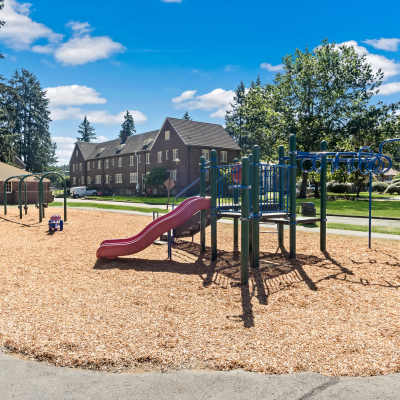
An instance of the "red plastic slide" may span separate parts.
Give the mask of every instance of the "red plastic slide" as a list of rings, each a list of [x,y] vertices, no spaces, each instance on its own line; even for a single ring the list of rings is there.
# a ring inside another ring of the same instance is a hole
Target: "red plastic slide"
[[[209,209],[211,204],[210,198],[196,197],[191,197],[182,202],[178,207],[167,214],[156,219],[148,225],[138,234],[129,238],[108,240],[103,241],[97,251],[97,258],[101,258],[114,259],[120,256],[124,256],[140,252],[150,245],[162,234],[182,224],[193,215],[202,210]]]

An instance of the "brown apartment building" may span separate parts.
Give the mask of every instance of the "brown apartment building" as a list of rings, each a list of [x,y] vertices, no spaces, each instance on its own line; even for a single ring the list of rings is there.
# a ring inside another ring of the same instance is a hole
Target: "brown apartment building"
[[[175,192],[179,191],[194,181],[200,174],[199,162],[201,154],[209,158],[210,150],[215,148],[218,152],[219,163],[231,163],[235,157],[239,157],[240,149],[236,143],[221,125],[167,117],[160,130],[152,131],[132,136],[123,143],[118,139],[101,143],[93,143],[77,142],[70,161],[71,186],[86,186],[91,189],[96,189],[100,192],[106,192],[124,195],[133,195],[139,193],[143,193],[145,189],[144,178],[152,168],[162,167],[168,170],[171,176],[176,182]]]

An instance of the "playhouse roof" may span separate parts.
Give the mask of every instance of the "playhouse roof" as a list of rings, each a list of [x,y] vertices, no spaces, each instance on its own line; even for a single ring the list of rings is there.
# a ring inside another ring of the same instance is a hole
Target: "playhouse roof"
[[[0,162],[0,181],[3,181],[8,178],[12,176],[26,175],[31,173],[25,170],[6,163]],[[26,181],[36,181],[35,177],[30,177],[25,180]],[[12,179],[12,181],[16,181],[18,179]],[[47,181],[49,180],[44,179]]]

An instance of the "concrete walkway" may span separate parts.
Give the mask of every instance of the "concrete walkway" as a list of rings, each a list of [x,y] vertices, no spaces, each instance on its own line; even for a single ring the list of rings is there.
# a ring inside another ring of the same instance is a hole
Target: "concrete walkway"
[[[66,368],[59,368],[44,363],[22,360],[0,352],[0,400],[52,400],[56,399],[87,400],[120,400],[124,399],[141,400],[252,400],[329,400],[398,400],[400,391],[400,375],[391,375],[365,378],[331,377],[313,373],[303,373],[288,375],[265,375],[245,372],[240,370],[225,372],[184,370],[176,372],[160,373],[156,372],[135,374],[113,374]]]

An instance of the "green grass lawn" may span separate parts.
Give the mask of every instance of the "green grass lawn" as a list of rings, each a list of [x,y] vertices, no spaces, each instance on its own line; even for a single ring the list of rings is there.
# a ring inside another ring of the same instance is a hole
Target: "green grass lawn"
[[[375,199],[387,199],[392,198],[397,196],[396,194],[392,194],[386,193],[387,194],[374,192],[372,194],[372,198]],[[330,192],[328,192],[328,196],[340,196],[342,195],[356,198],[356,194],[352,193],[341,194]],[[368,200],[369,196],[369,192],[360,192],[360,194],[359,198],[364,200]]]
[[[327,201],[327,214],[334,214],[350,216],[368,216],[369,202],[362,200],[358,201],[346,200]],[[385,201],[372,201],[372,212],[373,216],[378,217],[400,218],[400,201],[394,201],[389,200]],[[297,199],[297,204],[299,205],[304,202],[312,202],[315,204],[318,215],[320,211],[319,204],[319,199],[308,198],[306,199]]]
[[[353,231],[368,232],[368,226],[362,225],[351,224],[339,223],[327,223],[327,228],[330,229],[348,230]],[[383,233],[396,235],[400,235],[400,228],[389,227],[383,226],[376,226],[372,225],[372,233]],[[299,225],[310,228],[314,228],[319,229],[319,222],[314,224],[299,224]]]
[[[82,208],[80,207],[95,208],[101,209],[118,210],[123,210],[143,212],[151,213],[153,212],[166,213],[167,211],[166,209],[156,208],[157,207],[152,208],[142,207],[130,206],[114,204],[104,204],[100,202],[96,202],[74,203],[70,202],[67,207],[77,207]],[[63,206],[63,202],[53,202],[48,205],[54,207],[59,207]]]
[[[154,205],[166,205],[168,201],[168,197],[158,197],[124,196],[87,196],[86,199],[100,201],[108,201],[123,202],[140,203]],[[177,199],[177,204],[186,199],[182,197]],[[174,198],[171,195],[169,204],[171,204]]]

